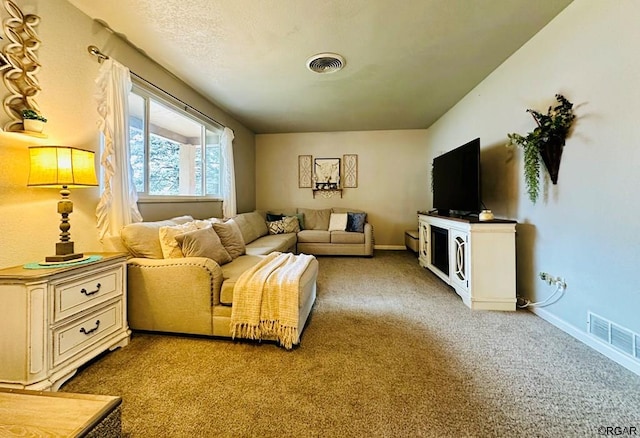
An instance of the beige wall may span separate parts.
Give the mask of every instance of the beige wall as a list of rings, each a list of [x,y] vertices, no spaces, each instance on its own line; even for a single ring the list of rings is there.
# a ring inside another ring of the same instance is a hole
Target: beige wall
[[[426,138],[426,130],[402,130],[398,131],[382,131],[270,134],[256,135],[256,151],[257,209],[267,209],[287,207],[323,208],[337,206],[365,210],[374,228],[375,244],[379,247],[402,247],[404,230],[417,228],[417,210],[428,208],[427,199],[429,189]],[[358,154],[358,188],[344,188],[343,197],[335,196],[329,199],[313,198],[311,188],[298,188],[298,155],[311,155],[316,158],[342,158],[343,154]]]
[[[60,217],[55,209],[59,191],[53,189],[28,188],[28,145],[62,144],[98,151],[100,139],[97,123],[94,82],[99,66],[97,59],[87,53],[87,45],[95,45],[127,66],[133,71],[233,129],[236,137],[234,144],[239,209],[252,210],[255,204],[255,150],[253,133],[247,129],[116,37],[64,0],[35,0],[27,2],[16,1],[25,13],[34,13],[42,18],[37,28],[42,44],[37,52],[42,67],[37,76],[43,89],[36,100],[49,121],[46,126],[47,140],[13,133],[0,132],[0,227],[2,234],[0,245],[0,267],[40,260],[55,251],[55,243],[58,239]],[[95,211],[100,192],[98,188],[72,190],[75,211],[71,215],[71,234],[78,251],[96,251],[102,248],[97,239]],[[3,112],[0,117],[3,126],[7,119]],[[3,8],[0,12],[3,19],[8,16]]]
[[[610,2],[577,0],[495,71],[428,130],[427,140],[431,157],[444,145],[451,147],[472,136],[482,137],[483,173],[486,177],[485,202],[498,216],[518,219],[517,254],[519,293],[535,301],[546,299],[554,290],[537,277],[541,271],[565,278],[568,287],[564,297],[555,304],[540,310],[540,314],[578,336],[587,332],[587,311],[592,311],[638,333],[640,326],[637,310],[640,304],[636,274],[640,265],[640,229],[638,199],[640,154],[638,128],[640,117],[640,58],[636,55],[640,32],[637,21],[640,16],[640,2],[633,0]],[[560,168],[558,184],[542,183],[543,195],[535,206],[528,199],[522,175],[523,155],[518,149],[512,156],[504,146],[509,132],[525,134],[535,128],[535,121],[524,111],[529,107],[545,111],[559,91],[575,104],[577,118],[574,131],[567,141]]]

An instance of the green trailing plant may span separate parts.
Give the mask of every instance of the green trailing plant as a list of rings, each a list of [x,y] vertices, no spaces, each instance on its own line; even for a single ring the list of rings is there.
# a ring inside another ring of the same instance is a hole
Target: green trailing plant
[[[32,109],[25,109],[22,111],[22,115],[23,119],[37,120],[41,121],[45,123],[47,122],[47,119],[34,110]]]
[[[538,198],[540,190],[540,160],[545,158],[546,153],[545,148],[555,145],[561,149],[556,154],[557,165],[554,174],[549,167],[549,163],[545,162],[551,174],[553,183],[557,182],[557,167],[559,163],[562,148],[568,135],[575,117],[573,113],[573,104],[560,94],[556,94],[557,105],[548,107],[547,115],[533,109],[527,109],[538,125],[534,130],[525,136],[515,133],[508,134],[509,141],[508,146],[516,145],[522,147],[524,151],[524,171],[527,190],[530,200],[535,204]]]

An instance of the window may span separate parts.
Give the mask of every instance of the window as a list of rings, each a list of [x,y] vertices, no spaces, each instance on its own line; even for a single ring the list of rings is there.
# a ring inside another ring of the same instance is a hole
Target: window
[[[221,129],[201,118],[182,110],[179,106],[161,98],[145,88],[135,84],[129,95],[129,112],[130,158],[136,190],[140,196],[157,196],[172,197],[179,196],[202,197],[221,197],[221,150],[220,143]]]

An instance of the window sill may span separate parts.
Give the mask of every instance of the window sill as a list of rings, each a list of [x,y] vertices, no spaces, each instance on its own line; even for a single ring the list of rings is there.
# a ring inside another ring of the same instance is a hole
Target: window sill
[[[222,198],[216,197],[207,197],[185,196],[138,196],[138,203],[146,204],[147,203],[184,203],[207,202],[222,202]]]

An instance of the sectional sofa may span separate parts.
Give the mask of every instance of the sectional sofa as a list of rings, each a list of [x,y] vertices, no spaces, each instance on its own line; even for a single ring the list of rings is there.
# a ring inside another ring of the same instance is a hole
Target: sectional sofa
[[[330,229],[343,226],[345,211],[298,209],[292,215],[290,211],[243,213],[226,222],[213,218],[199,221],[187,216],[161,221],[135,223],[124,227],[119,238],[106,243],[107,250],[128,252],[130,256],[127,270],[129,327],[137,330],[231,337],[230,326],[234,287],[240,275],[260,261],[263,256],[272,252],[304,252],[308,254],[373,255],[373,232],[369,223],[356,224],[363,232]],[[303,329],[316,298],[316,283],[319,263],[314,259],[299,280],[299,330]],[[298,228],[291,231],[278,226],[277,222],[298,224]],[[221,242],[226,250],[219,251]],[[220,239],[215,243],[211,244],[211,239]]]
[[[269,248],[283,252],[288,245],[290,251],[295,252],[316,255],[330,255],[373,256],[374,250],[373,226],[367,221],[366,212],[359,210],[343,208],[311,209],[305,208],[256,211],[238,215],[234,219],[240,228],[246,245],[248,253],[265,253]],[[265,223],[272,224],[276,221],[294,217],[298,219],[298,228],[284,229],[282,234],[270,234],[269,227],[265,227]]]

